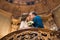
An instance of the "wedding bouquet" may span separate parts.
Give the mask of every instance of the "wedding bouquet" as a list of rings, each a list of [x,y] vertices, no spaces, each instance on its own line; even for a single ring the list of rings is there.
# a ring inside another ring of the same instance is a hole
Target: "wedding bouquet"
[[[28,24],[28,26],[31,26],[35,23],[33,21],[29,21]]]

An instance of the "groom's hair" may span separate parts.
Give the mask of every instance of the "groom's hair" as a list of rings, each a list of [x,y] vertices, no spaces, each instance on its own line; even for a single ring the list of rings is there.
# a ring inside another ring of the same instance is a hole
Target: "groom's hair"
[[[37,14],[37,12],[32,12],[32,14],[36,16]]]

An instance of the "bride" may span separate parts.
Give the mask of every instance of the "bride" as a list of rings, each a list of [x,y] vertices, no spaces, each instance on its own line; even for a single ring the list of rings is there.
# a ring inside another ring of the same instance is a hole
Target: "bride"
[[[30,21],[30,19],[28,15],[28,13],[23,13],[21,17],[21,23],[19,29],[19,30],[21,29],[25,29],[32,28],[28,26],[28,21]]]

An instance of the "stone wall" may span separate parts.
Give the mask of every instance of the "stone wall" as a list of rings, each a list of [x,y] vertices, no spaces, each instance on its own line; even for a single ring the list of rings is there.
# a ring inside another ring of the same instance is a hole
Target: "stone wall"
[[[5,11],[1,10],[0,11],[0,37],[2,37],[8,34],[9,33],[10,33],[11,21],[11,14],[8,14],[8,12],[6,13]]]
[[[27,5],[26,0],[22,3],[21,0],[20,0],[18,4],[17,0],[15,0],[12,2],[14,3],[9,3],[8,1],[0,0],[0,9],[2,9],[9,12],[13,14],[14,17],[19,17],[22,13],[26,12],[30,13],[28,12],[35,11],[39,13],[37,14],[47,14],[48,13],[53,9],[60,4],[60,0],[39,0],[33,1],[36,3],[32,5]],[[17,2],[16,4],[15,1]],[[28,1],[29,1],[30,0],[28,0]],[[21,2],[21,3],[20,4],[20,2]]]
[[[60,29],[60,5],[58,6],[54,9],[53,8],[52,14],[53,12],[53,17],[55,22],[58,26]]]

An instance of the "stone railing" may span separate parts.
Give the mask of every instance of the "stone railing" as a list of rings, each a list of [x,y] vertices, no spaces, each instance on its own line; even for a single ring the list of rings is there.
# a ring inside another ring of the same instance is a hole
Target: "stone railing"
[[[57,35],[57,33],[46,29],[40,29],[36,28],[33,28],[29,29],[19,30],[11,33],[0,39],[1,40],[58,40]],[[58,35],[59,35],[59,34],[58,33]]]

